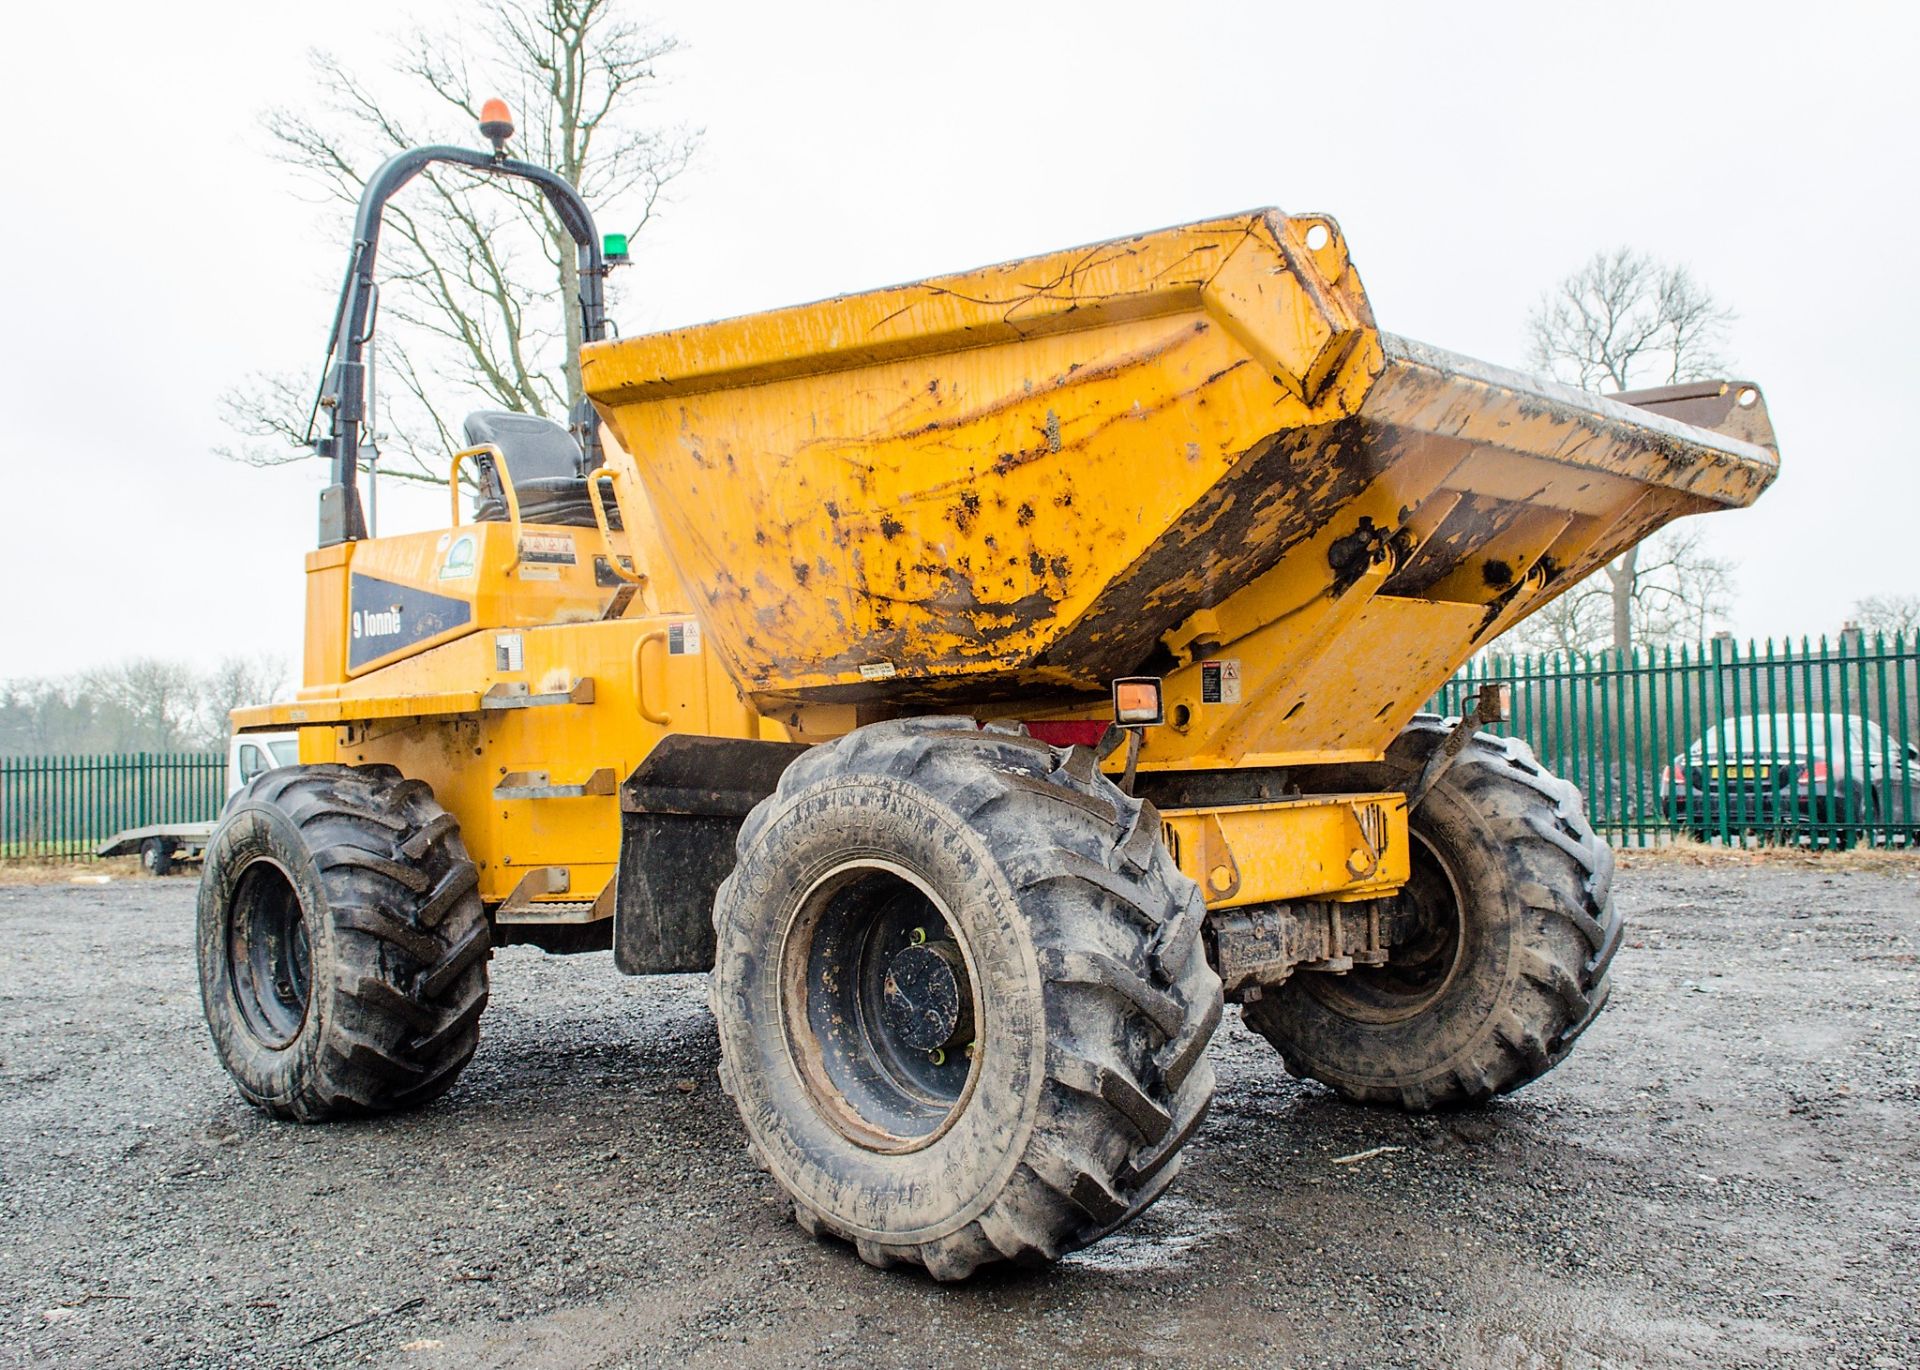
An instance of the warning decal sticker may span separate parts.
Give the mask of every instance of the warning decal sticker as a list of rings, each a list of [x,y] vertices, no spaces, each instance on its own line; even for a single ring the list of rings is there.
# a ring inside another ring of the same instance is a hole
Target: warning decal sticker
[[[519,545],[520,561],[527,563],[539,563],[555,565],[575,565],[576,559],[573,537],[569,534],[522,534]]]
[[[1204,660],[1201,664],[1201,703],[1236,705],[1241,702],[1241,669],[1239,659]]]

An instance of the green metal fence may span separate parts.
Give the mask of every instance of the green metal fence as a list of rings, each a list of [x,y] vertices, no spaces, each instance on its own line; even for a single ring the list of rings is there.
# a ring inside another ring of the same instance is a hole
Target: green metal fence
[[[1914,845],[1920,838],[1920,632],[1761,644],[1720,639],[1696,647],[1525,657],[1489,657],[1471,663],[1428,703],[1432,711],[1453,716],[1480,684],[1496,680],[1513,686],[1512,720],[1492,730],[1524,737],[1547,767],[1580,786],[1596,828],[1618,845],[1654,846],[1680,836],[1732,844],[1782,843],[1825,847]],[[0,858],[84,856],[116,831],[153,824],[211,821],[225,798],[226,760],[219,752],[112,756],[0,758]]]
[[[84,857],[117,831],[156,824],[207,822],[215,818],[225,799],[227,762],[221,753],[143,753],[121,755],[0,758],[0,859],[55,859]]]
[[[1920,633],[1866,636],[1848,632],[1835,641],[1738,644],[1724,637],[1697,647],[1532,657],[1491,657],[1472,663],[1441,690],[1428,707],[1453,716],[1481,683],[1498,680],[1513,686],[1512,720],[1491,730],[1525,738],[1546,766],[1580,786],[1597,829],[1617,844],[1649,847],[1677,836],[1739,845],[1778,844],[1829,847],[1913,845],[1920,815]]]

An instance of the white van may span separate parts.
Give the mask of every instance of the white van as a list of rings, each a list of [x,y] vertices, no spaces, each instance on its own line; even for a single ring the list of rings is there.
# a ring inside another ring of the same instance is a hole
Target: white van
[[[143,870],[154,877],[169,874],[178,861],[199,859],[217,821],[217,815],[203,822],[152,825],[120,831],[95,850],[98,857],[139,854]],[[298,763],[298,732],[236,734],[229,739],[225,799],[230,801],[246,784],[267,771]]]

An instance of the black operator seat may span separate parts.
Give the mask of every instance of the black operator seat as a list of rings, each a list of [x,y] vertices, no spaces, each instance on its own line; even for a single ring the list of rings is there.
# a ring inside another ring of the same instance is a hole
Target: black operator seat
[[[581,470],[583,455],[579,444],[565,427],[545,417],[507,411],[481,411],[466,416],[463,425],[465,443],[470,447],[491,444],[499,448],[516,492],[522,522],[579,527],[597,527],[587,485]],[[481,467],[473,512],[476,521],[507,521],[509,513],[505,498],[490,470]],[[620,528],[619,508],[604,489],[602,495],[611,528]]]

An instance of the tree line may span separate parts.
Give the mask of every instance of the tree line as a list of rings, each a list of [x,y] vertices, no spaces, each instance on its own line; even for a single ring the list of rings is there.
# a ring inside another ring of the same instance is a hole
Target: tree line
[[[223,750],[230,732],[229,713],[234,708],[269,702],[291,687],[291,675],[284,659],[229,657],[210,669],[199,670],[180,662],[144,657],[56,679],[17,679],[0,682],[0,756],[99,754]]]

